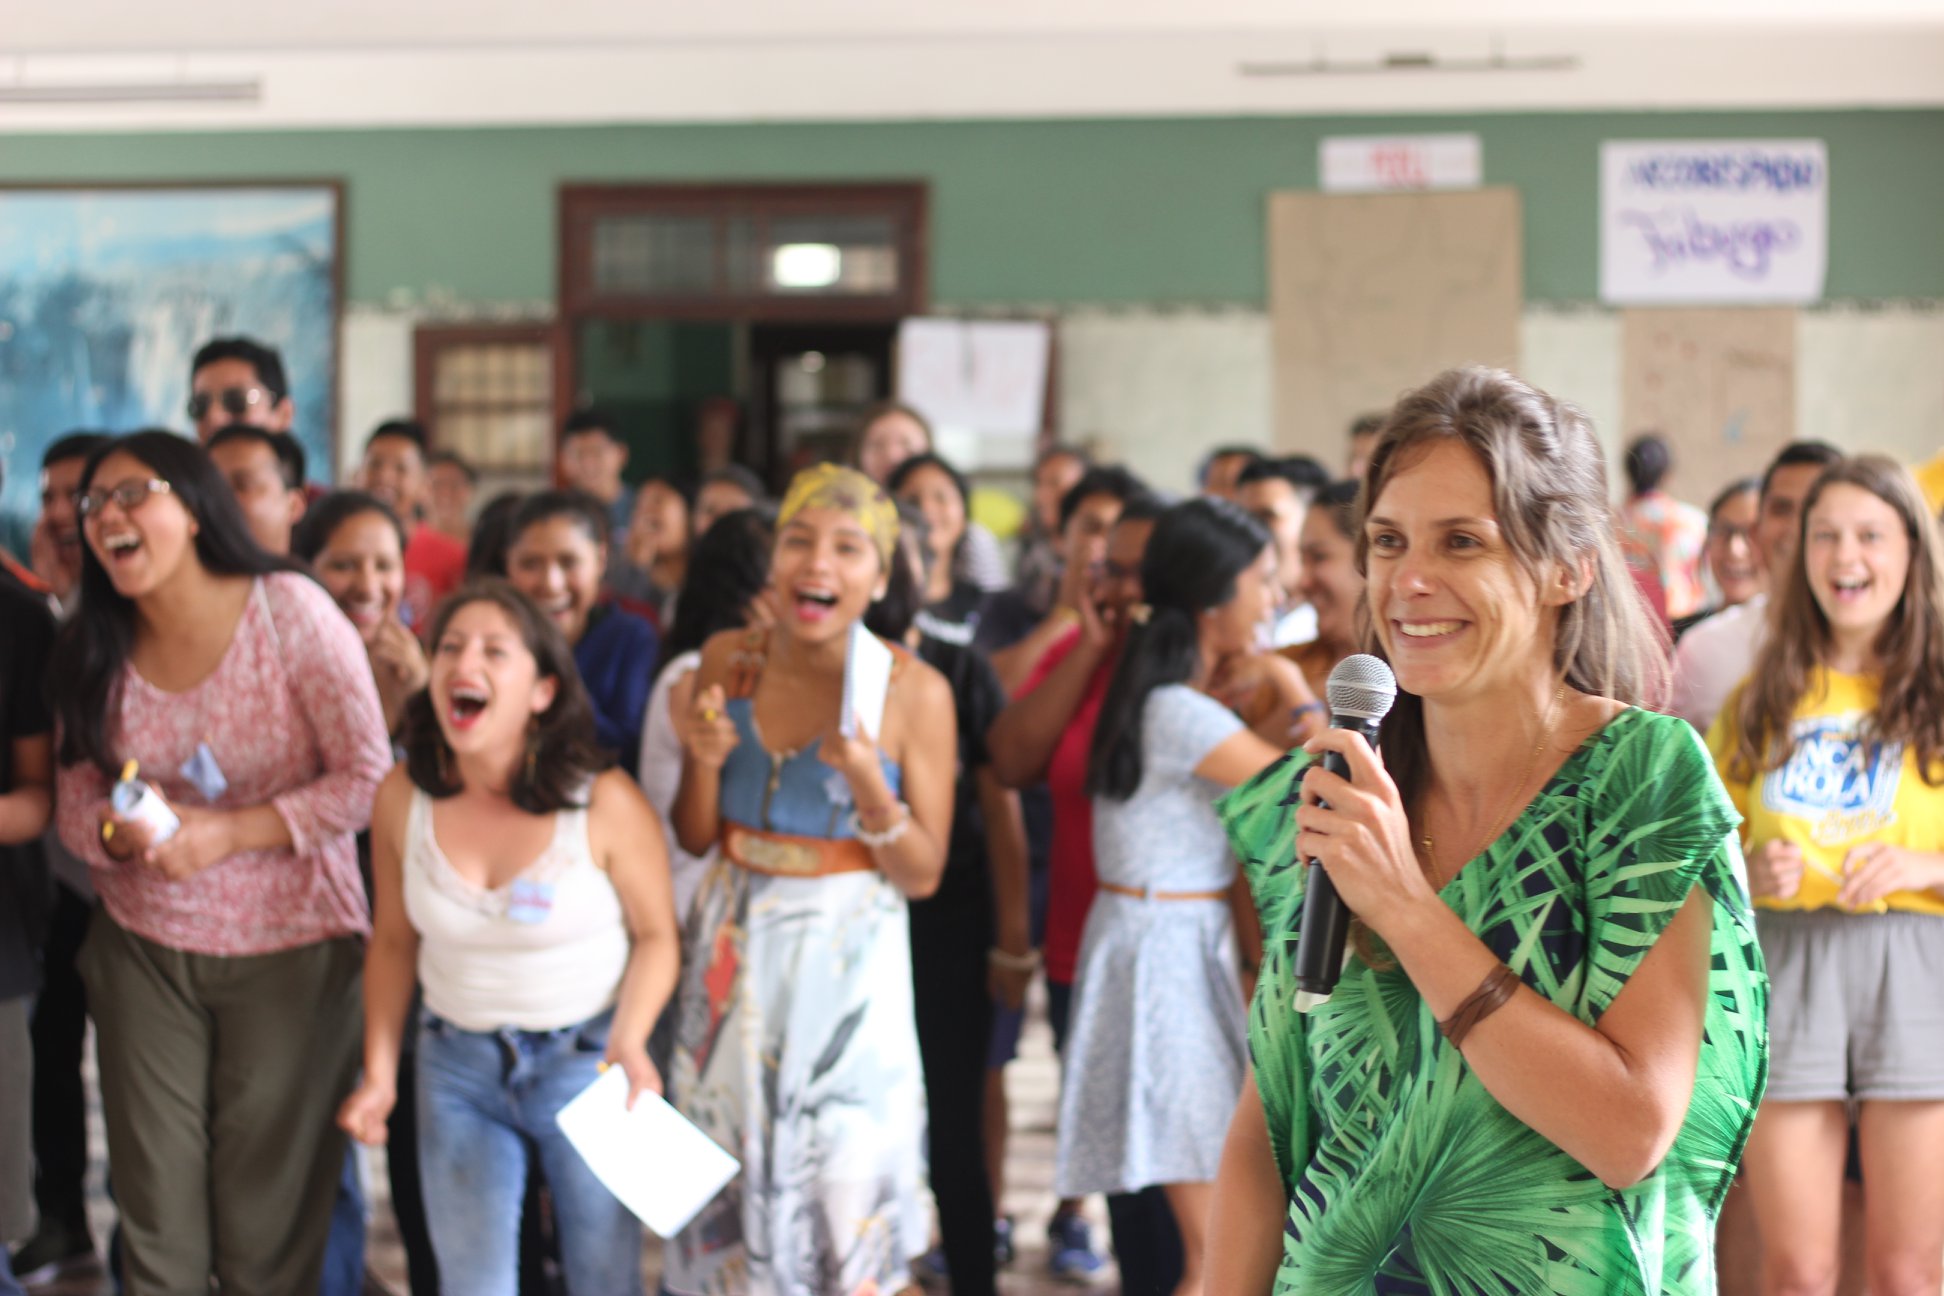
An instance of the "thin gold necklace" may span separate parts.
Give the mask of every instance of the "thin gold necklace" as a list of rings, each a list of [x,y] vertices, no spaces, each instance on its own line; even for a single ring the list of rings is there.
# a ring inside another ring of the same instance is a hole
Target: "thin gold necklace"
[[[1551,739],[1558,720],[1566,685],[1562,679],[1549,710],[1547,721],[1518,780],[1513,786],[1499,812],[1481,843],[1480,850],[1490,844],[1504,830],[1516,808],[1516,798],[1529,781],[1539,757]],[[1426,861],[1434,885],[1438,885],[1441,874],[1436,858],[1433,838],[1427,831],[1421,839]]]

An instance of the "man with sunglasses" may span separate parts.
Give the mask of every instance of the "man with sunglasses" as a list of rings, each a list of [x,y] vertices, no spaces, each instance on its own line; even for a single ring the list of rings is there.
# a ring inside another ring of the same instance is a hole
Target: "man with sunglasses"
[[[282,358],[276,350],[246,336],[216,338],[199,349],[191,362],[191,392],[186,409],[200,442],[206,445],[217,430],[233,424],[247,424],[271,432],[289,432],[295,416]]]

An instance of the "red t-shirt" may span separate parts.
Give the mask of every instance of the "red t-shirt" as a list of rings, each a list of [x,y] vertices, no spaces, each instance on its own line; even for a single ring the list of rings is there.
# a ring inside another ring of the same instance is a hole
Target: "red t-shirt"
[[[422,523],[413,529],[403,557],[406,580],[400,609],[402,622],[422,634],[430,625],[432,614],[438,603],[461,584],[465,571],[468,548],[461,542]]]
[[[1115,663],[1110,657],[1097,668],[1076,711],[1053,750],[1046,777],[1053,814],[1043,958],[1049,981],[1070,985],[1075,978],[1078,953],[1087,915],[1096,892],[1091,799],[1085,788],[1095,729]],[[1077,626],[1043,655],[1020,691],[1021,696],[1031,692],[1074,649],[1080,635]]]

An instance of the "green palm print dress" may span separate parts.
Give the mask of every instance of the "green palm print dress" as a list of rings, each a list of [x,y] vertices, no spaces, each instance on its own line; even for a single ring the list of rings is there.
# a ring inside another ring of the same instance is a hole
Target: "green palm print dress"
[[[1297,752],[1218,803],[1261,913],[1266,950],[1249,1022],[1250,1046],[1271,1143],[1289,1201],[1275,1293],[1598,1295],[1714,1293],[1713,1224],[1750,1130],[1766,1076],[1766,985],[1732,831],[1738,819],[1696,734],[1680,720],[1630,708],[1586,740],[1505,833],[1443,888],[1442,897],[1527,985],[1585,1023],[1596,1024],[1696,884],[1714,900],[1710,989],[1699,1068],[1689,1112],[1667,1159],[1637,1186],[1615,1191],[1500,1105],[1438,1032],[1432,1014],[1402,970],[1376,971],[1354,957],[1331,999],[1306,1016],[1294,1012],[1294,959],[1305,873],[1293,857],[1294,811],[1309,758]]]

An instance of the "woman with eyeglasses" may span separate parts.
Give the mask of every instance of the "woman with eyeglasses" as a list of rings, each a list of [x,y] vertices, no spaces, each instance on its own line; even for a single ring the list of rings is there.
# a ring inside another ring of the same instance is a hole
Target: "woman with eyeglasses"
[[[102,903],[79,959],[96,1025],[103,1104],[125,1244],[126,1290],[134,1295],[199,1290],[300,1292],[317,1288],[345,1144],[332,1119],[357,1070],[360,964],[370,921],[353,845],[390,761],[381,708],[361,642],[323,588],[254,544],[229,488],[196,444],[157,430],[111,440],[92,455],[82,477],[83,599],[61,633],[50,683],[57,723],[58,817],[63,843],[88,864]],[[132,772],[168,814],[117,811],[110,792]]]
[[[1766,587],[1766,574],[1755,541],[1755,528],[1760,516],[1760,480],[1752,477],[1737,480],[1722,489],[1709,505],[1706,539],[1703,552],[1706,568],[1717,596],[1704,608],[1672,622],[1672,631],[1677,640],[1689,629],[1718,612],[1750,601]]]

